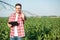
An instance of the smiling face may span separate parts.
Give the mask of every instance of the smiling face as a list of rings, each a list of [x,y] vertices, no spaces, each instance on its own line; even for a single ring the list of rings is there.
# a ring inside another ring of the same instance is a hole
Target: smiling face
[[[16,13],[20,13],[21,11],[21,6],[18,5],[15,7]]]

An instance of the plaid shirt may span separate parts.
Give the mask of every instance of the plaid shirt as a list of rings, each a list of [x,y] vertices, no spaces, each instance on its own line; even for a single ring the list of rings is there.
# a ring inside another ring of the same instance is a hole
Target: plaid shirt
[[[18,37],[24,37],[25,35],[24,29],[24,25],[23,22],[24,22],[21,17],[23,15],[18,15],[18,20],[16,21],[20,24],[17,26]],[[9,17],[9,21],[7,22],[15,21],[16,15],[16,13],[14,13]],[[11,27],[10,30],[10,37],[14,37],[14,27]]]

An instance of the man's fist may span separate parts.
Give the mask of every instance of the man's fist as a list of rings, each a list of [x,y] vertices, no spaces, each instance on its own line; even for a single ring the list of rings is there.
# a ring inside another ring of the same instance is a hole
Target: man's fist
[[[21,14],[21,17],[24,21],[25,19],[24,18],[24,14]]]

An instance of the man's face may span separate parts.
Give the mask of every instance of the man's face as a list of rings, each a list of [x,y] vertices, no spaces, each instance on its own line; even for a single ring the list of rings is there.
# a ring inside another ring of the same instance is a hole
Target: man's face
[[[20,7],[19,5],[15,7],[16,11],[16,13],[20,13],[21,11],[21,5]]]

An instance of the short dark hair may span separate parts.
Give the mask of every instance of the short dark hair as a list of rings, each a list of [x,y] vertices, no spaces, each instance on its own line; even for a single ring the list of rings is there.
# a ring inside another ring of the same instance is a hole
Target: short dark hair
[[[15,8],[17,6],[20,6],[22,9],[22,5],[19,3],[15,4]]]

